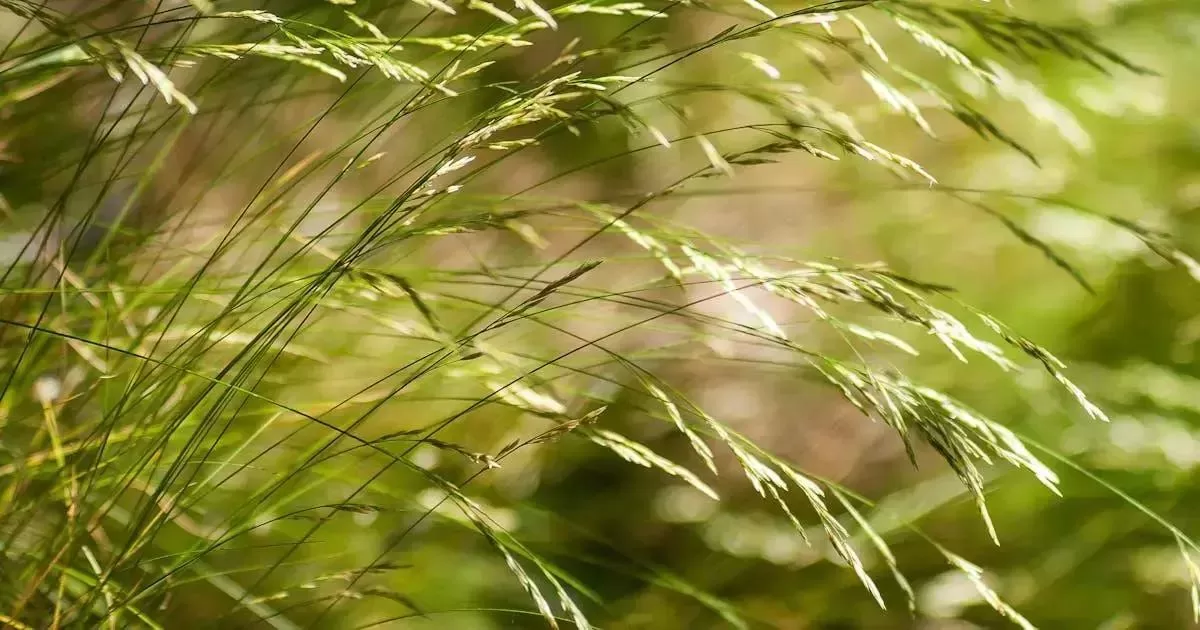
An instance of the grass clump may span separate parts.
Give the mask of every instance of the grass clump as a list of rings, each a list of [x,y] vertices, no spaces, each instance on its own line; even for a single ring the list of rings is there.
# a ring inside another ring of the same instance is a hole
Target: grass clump
[[[889,172],[934,197],[965,199],[1085,286],[1085,274],[1014,219],[875,140],[862,120],[882,113],[927,135],[959,124],[1032,160],[1037,154],[984,112],[1017,104],[1077,142],[1079,130],[1047,96],[1019,78],[1022,67],[1056,57],[1079,63],[1079,71],[1144,72],[1081,30],[1053,27],[969,3],[844,0],[814,4],[743,2],[365,2],[0,2],[6,33],[0,63],[5,155],[0,185],[5,237],[0,332],[0,620],[13,627],[368,627],[423,620],[463,627],[498,619],[587,629],[607,608],[602,592],[577,574],[582,562],[536,542],[556,516],[540,513],[519,479],[574,448],[594,448],[675,479],[715,501],[743,478],[759,498],[847,567],[880,606],[915,607],[914,589],[872,515],[872,503],[833,480],[808,472],[708,411],[667,375],[672,364],[730,361],[820,384],[898,435],[914,464],[929,449],[957,476],[997,541],[984,494],[1000,462],[1059,492],[1059,477],[1020,433],[891,366],[935,342],[957,360],[994,363],[1005,374],[1042,369],[1094,422],[1107,419],[1050,352],[960,300],[949,288],[878,265],[771,252],[689,224],[671,211],[691,199],[728,194],[728,179],[773,164],[802,169],[839,161]],[[606,564],[692,601],[725,623],[749,628],[746,612],[662,568],[611,559]],[[983,579],[983,570],[929,537],[929,551],[966,577],[996,612],[1023,627],[1033,627]],[[1198,265],[1160,233],[1116,217],[1102,217],[1135,235],[1161,258],[1194,271]],[[608,417],[615,411],[677,434],[688,448],[664,450]],[[946,80],[946,72],[965,74],[987,88],[976,96]],[[1186,558],[1198,549],[1183,531],[1163,521]],[[483,605],[519,588],[531,606]],[[877,583],[880,562],[900,593],[894,602]]]

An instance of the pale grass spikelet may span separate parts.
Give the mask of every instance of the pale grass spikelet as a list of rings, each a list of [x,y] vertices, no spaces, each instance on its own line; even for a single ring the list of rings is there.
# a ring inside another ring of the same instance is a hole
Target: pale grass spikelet
[[[485,12],[493,16],[510,25],[516,25],[520,22],[516,17],[485,0],[469,0],[467,7]]]
[[[772,19],[777,17],[777,13],[764,4],[756,0],[742,0],[745,4],[754,10],[757,11],[767,17]]]
[[[612,431],[606,430],[596,430],[588,433],[588,437],[593,443],[610,450],[627,461],[648,468],[654,468],[681,479],[713,500],[719,500],[718,493],[689,470],[670,461],[654,452],[647,447]]]
[[[687,425],[678,406],[661,388],[650,382],[643,383],[650,394],[662,404],[670,419],[681,433],[687,437],[693,449],[701,458],[709,469],[715,473],[716,469],[712,450],[698,434]]]
[[[262,10],[241,10],[239,11],[229,11],[217,13],[211,16],[214,18],[222,18],[231,19],[242,18],[251,20],[262,23],[281,25],[285,22],[283,18],[275,14]]]
[[[771,334],[781,339],[787,339],[787,334],[771,315],[756,304],[747,296],[744,288],[736,285],[731,274],[725,267],[708,255],[688,245],[683,245],[680,249],[691,262],[696,271],[719,282],[727,294],[737,302],[748,312],[757,319],[762,327]]]
[[[883,62],[888,63],[890,59],[880,44],[871,33],[864,22],[851,12],[844,15],[855,28],[864,44],[874,52]]]
[[[514,0],[515,5],[519,8],[529,12],[535,16],[544,23],[551,29],[557,29],[558,25],[557,21],[552,17],[553,16],[534,0]]]
[[[456,15],[456,10],[451,6],[441,0],[411,0],[415,3],[449,15]]]
[[[756,54],[744,52],[740,55],[769,78],[774,79],[780,79],[782,75],[778,68],[771,64],[766,58]]]
[[[115,44],[117,50],[125,62],[130,71],[144,84],[151,85],[158,91],[166,103],[171,104],[176,102],[190,114],[196,114],[198,109],[195,103],[180,91],[161,69],[151,63],[123,42],[117,40]]]
[[[710,140],[702,134],[696,136],[696,139],[702,149],[705,156],[714,169],[723,173],[728,176],[732,177],[734,173],[733,169],[725,158],[716,148]]]
[[[923,131],[930,135],[935,135],[932,127],[922,114],[913,100],[886,81],[868,70],[863,70],[861,75],[865,81],[876,95],[892,109],[897,112],[903,113],[915,121]]]
[[[431,179],[443,176],[463,168],[473,162],[477,157],[473,155],[466,155],[449,160],[445,162],[437,168],[431,176]]]
[[[1038,630],[1032,623],[1000,598],[996,591],[985,582],[983,570],[979,567],[959,556],[939,547],[939,549],[952,566],[962,572],[988,604],[995,610],[1018,626],[1023,630]]]

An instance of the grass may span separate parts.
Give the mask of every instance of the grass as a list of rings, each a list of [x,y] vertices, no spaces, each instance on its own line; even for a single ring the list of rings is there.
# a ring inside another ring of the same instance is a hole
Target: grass
[[[763,166],[842,162],[887,171],[934,197],[964,200],[1086,287],[1085,273],[976,191],[941,186],[923,166],[872,141],[857,119],[884,112],[926,134],[958,124],[1033,160],[1037,156],[983,111],[999,100],[1052,119],[1071,141],[1073,129],[1048,97],[1017,78],[1023,66],[1058,56],[1078,63],[1079,71],[1145,72],[1079,30],[1052,27],[972,4],[848,0],[809,5],[569,2],[563,5],[415,2],[95,3],[59,11],[54,3],[0,0],[7,32],[0,63],[7,163],[0,175],[6,239],[0,325],[0,620],[13,627],[373,627],[409,619],[462,624],[538,619],[552,627],[589,627],[607,608],[599,592],[567,567],[580,564],[530,544],[512,511],[538,507],[496,489],[569,448],[598,448],[718,499],[736,474],[806,539],[815,532],[879,605],[891,604],[878,584],[880,567],[912,608],[915,593],[872,515],[872,502],[833,480],[806,472],[707,411],[664,374],[671,364],[726,361],[819,383],[900,437],[913,463],[929,450],[945,461],[998,541],[984,496],[998,461],[1059,491],[1055,465],[1077,465],[895,368],[905,356],[939,351],[1015,373],[1041,369],[1095,422],[1107,419],[1050,352],[958,298],[951,289],[872,264],[772,253],[691,226],[668,210],[697,196],[735,199],[725,179]],[[623,557],[606,564],[689,599],[727,624],[747,628],[758,619],[662,567]],[[1033,626],[993,590],[979,567],[905,522],[947,566],[964,574],[996,613],[1023,627]],[[1151,252],[1196,274],[1200,267],[1165,235],[1118,217],[1097,216],[1135,235]],[[689,448],[667,453],[608,419],[619,411],[677,434]],[[772,57],[804,54],[812,76],[851,77],[855,85],[788,82]],[[1189,562],[1196,542],[1149,507],[1096,476],[1102,485],[1161,523]],[[992,93],[990,105],[946,80],[947,70],[973,77]],[[606,168],[628,168],[599,194],[584,194]],[[486,603],[517,588],[525,592],[528,609]],[[904,51],[886,51],[876,32],[908,37]],[[908,58],[923,58],[928,77],[906,68]],[[712,112],[737,107],[732,125]]]

